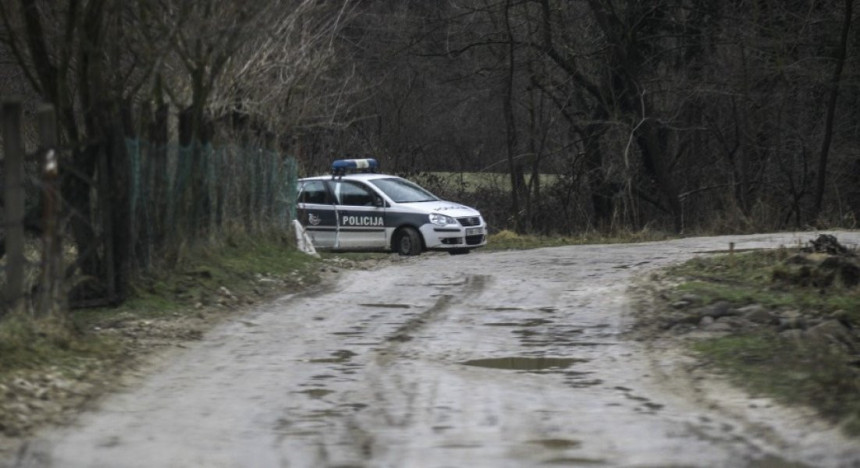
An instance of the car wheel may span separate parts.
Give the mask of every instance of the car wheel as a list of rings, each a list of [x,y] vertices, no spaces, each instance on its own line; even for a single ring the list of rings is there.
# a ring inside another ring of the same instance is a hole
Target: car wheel
[[[447,252],[451,255],[461,255],[470,253],[470,249],[452,249]]]
[[[422,244],[421,237],[418,231],[411,227],[402,227],[397,233],[394,239],[394,250],[396,250],[399,255],[406,256],[412,256],[420,254],[422,250]]]

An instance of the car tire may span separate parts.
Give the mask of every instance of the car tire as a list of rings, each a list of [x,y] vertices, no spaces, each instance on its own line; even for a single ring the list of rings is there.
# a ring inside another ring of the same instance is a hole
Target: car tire
[[[412,256],[419,255],[422,251],[422,242],[421,237],[418,231],[411,227],[404,227],[398,230],[394,238],[394,249],[400,256]]]
[[[469,249],[452,249],[447,252],[451,255],[460,255],[469,254],[471,250]]]

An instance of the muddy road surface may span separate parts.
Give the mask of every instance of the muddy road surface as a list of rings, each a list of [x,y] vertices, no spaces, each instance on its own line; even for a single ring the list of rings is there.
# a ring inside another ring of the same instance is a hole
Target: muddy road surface
[[[739,249],[795,245],[814,236],[808,233],[685,239],[658,243],[580,246],[457,256],[432,255],[396,260],[378,271],[349,271],[323,291],[283,298],[216,328],[188,350],[178,352],[134,388],[112,396],[69,427],[52,430],[24,445],[11,466],[84,467],[449,467],[606,466],[860,466],[860,444],[801,414],[716,384],[703,389],[683,377],[685,357],[662,353],[658,359],[641,343],[625,338],[631,323],[626,289],[631,281],[653,269],[705,252],[726,249],[731,241]],[[835,233],[846,246],[860,243],[860,233]]]

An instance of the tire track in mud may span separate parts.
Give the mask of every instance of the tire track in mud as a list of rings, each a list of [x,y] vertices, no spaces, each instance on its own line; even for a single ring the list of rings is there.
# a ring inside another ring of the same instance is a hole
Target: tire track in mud
[[[386,346],[374,349],[363,370],[364,383],[366,387],[362,392],[371,397],[362,404],[362,411],[346,415],[338,425],[341,432],[339,448],[332,446],[329,440],[318,440],[319,458],[316,463],[337,465],[355,463],[360,464],[373,459],[380,447],[377,438],[379,427],[404,427],[411,424],[414,414],[398,410],[414,407],[417,392],[413,382],[391,369],[392,364],[403,362],[403,349],[413,341],[416,335],[434,323],[443,320],[451,309],[482,293],[491,284],[491,277],[486,275],[468,275],[461,281],[427,283],[422,286],[437,288],[437,298],[431,306],[412,316],[385,337]],[[375,307],[392,307],[394,304],[374,304]],[[392,405],[392,398],[405,399]]]
[[[310,360],[313,364],[323,364],[325,370],[314,374],[313,379],[297,385],[308,389],[301,392],[313,399],[314,412],[300,407],[293,408],[281,420],[282,436],[278,439],[283,451],[292,453],[301,466],[335,466],[365,463],[373,459],[378,449],[377,433],[380,427],[401,427],[410,423],[412,415],[398,412],[399,409],[411,407],[416,390],[390,366],[408,359],[404,354],[415,338],[434,323],[445,320],[449,311],[483,292],[491,283],[491,277],[484,275],[447,274],[440,280],[426,282],[412,271],[406,271],[393,283],[375,284],[373,301],[361,301],[354,305],[371,312],[345,329],[328,330],[333,339],[325,347],[338,351],[329,351],[329,356]],[[432,291],[433,302],[423,306],[411,296],[413,289],[417,291]],[[339,295],[349,296],[354,284],[362,284],[362,280],[352,280]],[[392,404],[392,398],[406,399]]]
[[[480,294],[488,285],[490,281],[490,277],[485,275],[470,275],[462,283],[458,284],[463,286],[463,290],[456,294],[447,293],[441,294],[433,306],[407,321],[390,335],[387,340],[394,342],[402,342],[411,341],[413,334],[433,321],[438,320],[443,313],[453,305],[461,302],[470,297]]]
[[[46,437],[42,449],[29,452],[37,466],[72,467],[109,466],[322,466],[519,467],[552,464],[571,466],[747,466],[766,455],[765,463],[809,460],[809,442],[798,438],[785,439],[803,446],[790,457],[773,458],[780,451],[722,413],[667,390],[642,346],[625,339],[627,299],[624,292],[630,279],[653,268],[727,243],[726,238],[700,238],[657,243],[614,246],[578,246],[453,257],[433,256],[405,260],[378,271],[350,271],[326,290],[277,301],[217,330],[134,391],[114,399],[76,426]],[[787,243],[788,236],[743,237],[745,245]],[[766,427],[780,428],[767,418]]]

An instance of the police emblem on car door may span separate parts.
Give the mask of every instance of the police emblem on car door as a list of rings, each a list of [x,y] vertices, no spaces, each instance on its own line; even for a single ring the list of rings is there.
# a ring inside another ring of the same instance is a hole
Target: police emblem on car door
[[[334,200],[325,181],[321,180],[305,181],[300,188],[297,206],[297,215],[298,219],[311,239],[316,248],[334,248],[337,234],[337,223],[335,212]]]
[[[334,194],[337,201],[336,211],[338,230],[335,248],[354,249],[375,249],[384,248],[386,244],[385,227],[385,209],[381,197],[368,186],[356,181],[336,179],[331,182],[334,187]]]

